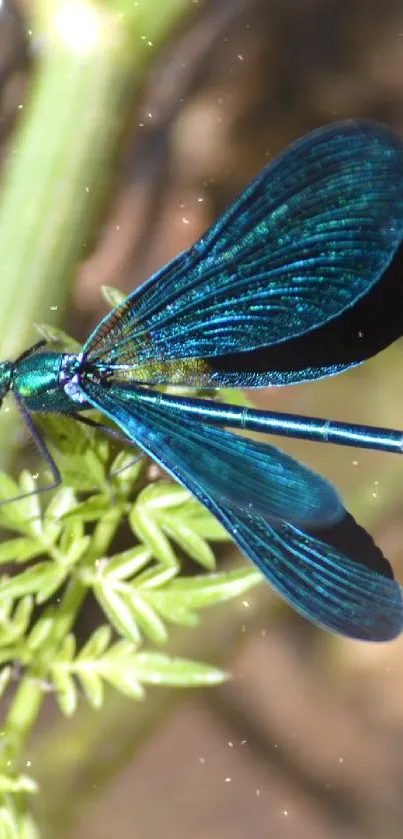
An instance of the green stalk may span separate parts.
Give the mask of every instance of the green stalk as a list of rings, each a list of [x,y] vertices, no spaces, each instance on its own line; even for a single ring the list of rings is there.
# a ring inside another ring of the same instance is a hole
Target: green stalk
[[[69,287],[99,209],[101,196],[110,180],[113,160],[134,93],[157,47],[167,36],[172,26],[191,5],[190,0],[116,0],[98,2],[88,0],[38,0],[33,6],[33,31],[42,51],[32,78],[28,97],[10,147],[0,193],[0,252],[2,256],[2,279],[0,285],[0,337],[2,357],[12,359],[38,337],[33,328],[34,321],[49,321],[49,311],[64,308]],[[9,459],[14,419],[7,412],[2,419],[2,434],[8,445],[0,445],[0,468],[4,468]]]

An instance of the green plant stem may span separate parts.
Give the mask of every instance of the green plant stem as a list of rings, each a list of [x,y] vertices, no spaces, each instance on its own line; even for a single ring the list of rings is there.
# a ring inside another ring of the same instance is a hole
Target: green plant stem
[[[112,164],[135,91],[141,81],[146,67],[180,15],[190,7],[190,0],[166,0],[129,2],[78,0],[39,0],[34,4],[32,29],[43,47],[31,81],[28,102],[24,104],[3,174],[0,202],[0,251],[2,255],[2,281],[0,285],[0,332],[3,357],[13,359],[37,337],[33,329],[34,322],[47,320],[49,311],[63,308],[77,263],[85,256],[84,249],[100,207],[100,201],[111,179]],[[15,419],[6,412],[2,418],[2,435],[8,446],[0,445],[0,468],[6,468],[10,460]]]
[[[11,766],[12,771],[18,772],[21,753],[25,745],[26,740],[37,717],[44,696],[43,687],[39,679],[27,676],[22,679],[6,717],[3,729],[6,733],[6,739],[5,746],[2,752],[2,760],[9,773]]]

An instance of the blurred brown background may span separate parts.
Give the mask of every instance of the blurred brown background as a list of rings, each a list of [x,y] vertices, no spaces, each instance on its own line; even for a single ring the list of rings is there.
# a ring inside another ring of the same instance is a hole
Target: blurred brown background
[[[175,637],[171,649],[225,665],[234,677],[221,689],[174,695],[154,689],[143,707],[111,698],[110,709],[97,715],[83,708],[81,719],[61,724],[50,701],[32,749],[40,768],[48,812],[56,811],[69,839],[244,839],[250,837],[273,839],[401,839],[403,828],[403,640],[380,646],[348,642],[326,634],[305,623],[262,586],[243,603],[205,614],[203,625],[188,638]],[[215,0],[194,4],[192,14],[157,59],[127,129],[111,195],[99,229],[79,270],[66,327],[80,339],[104,312],[99,286],[108,283],[128,292],[172,256],[192,242],[257,171],[291,141],[317,125],[348,116],[377,118],[388,123],[403,135],[403,9],[401,0]],[[325,446],[280,442],[335,483],[354,515],[366,525],[403,579],[403,464],[397,457]],[[395,427],[403,426],[402,350],[397,344],[360,369],[331,381],[253,394],[258,404],[275,409]],[[14,106],[29,77],[32,60],[20,35],[18,16],[5,19],[0,32],[0,44],[8,75],[3,94],[3,137],[5,143],[16,116]],[[47,748],[59,738],[61,790],[46,772]],[[11,35],[17,51],[7,59]]]

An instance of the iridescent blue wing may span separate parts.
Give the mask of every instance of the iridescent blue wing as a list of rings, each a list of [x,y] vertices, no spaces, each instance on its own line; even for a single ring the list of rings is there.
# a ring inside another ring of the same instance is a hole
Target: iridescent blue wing
[[[205,502],[208,507],[208,494],[212,489],[217,498],[226,498],[236,507],[254,509],[273,519],[291,517],[294,522],[319,526],[324,523],[338,521],[343,514],[342,504],[333,486],[323,478],[290,456],[274,447],[187,419],[169,412],[169,398],[157,393],[146,392],[149,399],[154,401],[148,415],[146,406],[141,401],[143,391],[139,389],[126,390],[113,386],[107,389],[107,394],[98,386],[84,380],[82,388],[92,399],[100,399],[116,422],[115,409],[118,415],[121,406],[139,420],[144,413],[144,426],[139,444],[144,447],[148,438],[150,450],[171,446],[173,440],[171,473],[184,485],[189,486],[187,471],[200,474],[199,498],[204,486],[203,480],[206,475]],[[108,413],[103,406],[102,413]]]
[[[326,628],[348,636],[368,640],[387,640],[399,634],[402,628],[403,614],[400,588],[394,580],[390,565],[366,533],[348,515],[325,481],[276,450],[185,419],[180,421],[169,413],[169,397],[155,393],[155,403],[151,404],[149,391],[146,404],[141,401],[141,389],[132,391],[113,385],[107,389],[84,380],[83,393],[90,403],[118,424],[122,430],[200,500],[227,529],[243,553],[254,562],[276,589],[302,614]],[[320,527],[316,533],[281,520],[315,519]],[[350,534],[343,549],[345,523]]]
[[[371,122],[344,122],[320,129],[299,140],[262,171],[200,240],[140,287],[100,323],[83,348],[92,363],[110,367],[119,379],[195,386],[262,385],[311,378],[344,369],[356,361],[344,358],[330,362],[310,353],[306,345],[307,362],[299,358],[301,347],[296,345],[294,368],[305,372],[293,373],[293,363],[281,361],[290,343],[300,341],[341,316],[365,296],[385,272],[403,238],[403,143],[387,128]],[[362,341],[362,358],[366,348]]]

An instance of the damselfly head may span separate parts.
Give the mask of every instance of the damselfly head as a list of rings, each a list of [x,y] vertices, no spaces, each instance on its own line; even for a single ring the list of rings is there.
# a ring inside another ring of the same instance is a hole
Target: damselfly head
[[[11,388],[11,381],[13,366],[12,362],[7,361],[3,362],[0,362],[0,407],[5,396]]]

